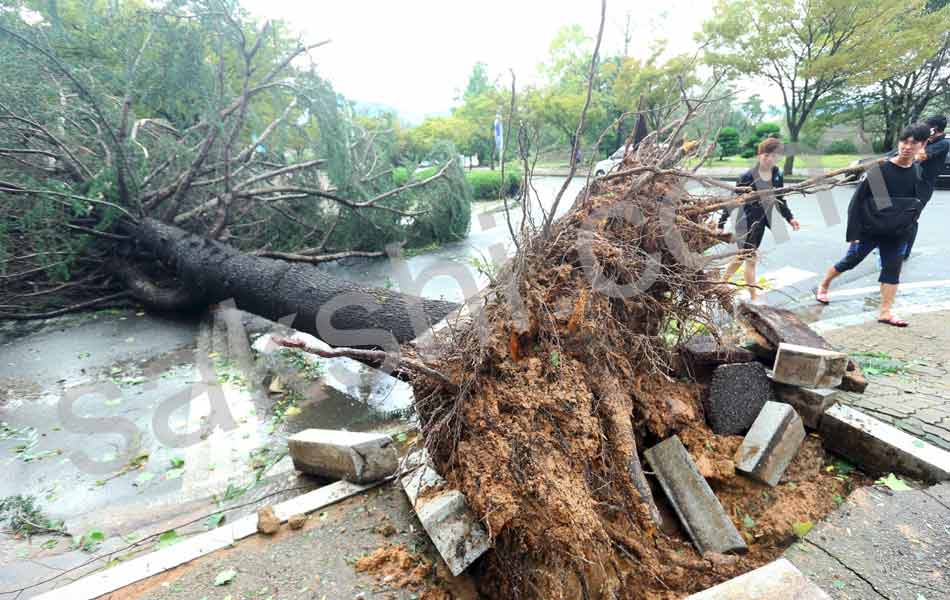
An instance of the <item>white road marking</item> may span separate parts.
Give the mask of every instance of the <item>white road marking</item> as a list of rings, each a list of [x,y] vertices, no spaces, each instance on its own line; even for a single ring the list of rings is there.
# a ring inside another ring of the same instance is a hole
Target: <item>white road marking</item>
[[[879,285],[842,290],[838,291],[832,291],[828,294],[830,298],[841,298],[879,292]],[[950,280],[938,280],[934,281],[925,281],[909,283],[900,283],[899,292],[908,290],[932,288],[933,287],[943,287],[950,286]]]

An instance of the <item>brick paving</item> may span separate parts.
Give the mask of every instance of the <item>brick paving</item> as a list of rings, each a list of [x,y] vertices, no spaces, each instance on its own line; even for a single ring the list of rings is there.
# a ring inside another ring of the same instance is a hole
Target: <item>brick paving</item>
[[[831,330],[823,334],[826,339],[841,350],[851,352],[883,352],[896,360],[901,372],[868,375],[869,385],[864,394],[845,393],[841,401],[896,426],[937,446],[950,450],[950,350],[950,311],[909,315],[910,327],[901,329],[873,322]]]

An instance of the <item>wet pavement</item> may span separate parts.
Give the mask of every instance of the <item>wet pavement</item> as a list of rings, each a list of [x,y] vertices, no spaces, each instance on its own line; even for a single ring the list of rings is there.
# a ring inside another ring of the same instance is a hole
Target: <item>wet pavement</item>
[[[803,542],[794,544],[784,555],[835,600],[945,600],[950,598],[950,502],[950,484],[945,483],[928,489],[899,491],[877,486],[860,489],[853,493],[838,510],[809,532]]]
[[[5,592],[41,581],[140,539],[180,527],[185,515],[207,515],[267,493],[311,489],[321,482],[295,474],[286,452],[286,436],[308,427],[398,431],[407,429],[406,416],[413,397],[409,385],[348,359],[325,361],[284,351],[265,357],[250,349],[253,339],[278,325],[225,308],[202,320],[175,320],[135,311],[107,311],[40,324],[35,335],[9,335],[0,349],[0,457],[7,476],[0,480],[0,498],[17,495],[34,496],[45,513],[54,520],[63,520],[72,538],[40,535],[21,540],[4,533],[0,549],[0,598],[15,597]],[[77,548],[79,536],[99,531],[104,539],[85,549]],[[99,562],[62,576],[58,585],[103,564]],[[20,597],[28,597],[48,587],[42,584]]]

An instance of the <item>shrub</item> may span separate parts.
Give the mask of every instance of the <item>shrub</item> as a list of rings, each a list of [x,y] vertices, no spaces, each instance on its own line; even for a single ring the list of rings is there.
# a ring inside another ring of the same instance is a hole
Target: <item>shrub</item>
[[[857,154],[857,149],[854,143],[848,140],[836,140],[829,144],[824,153],[827,154]]]
[[[740,150],[739,143],[739,135],[737,130],[732,127],[726,127],[722,129],[717,137],[717,146],[719,153],[720,159],[729,156],[737,154]]]
[[[780,137],[781,128],[778,123],[770,122],[759,123],[755,128],[755,135],[758,139],[760,141],[768,137]]]
[[[754,149],[746,148],[741,153],[741,158],[747,159],[756,156],[756,152]]]
[[[753,135],[742,145],[743,150],[742,157],[747,158],[756,155],[758,144],[763,140],[769,137],[781,138],[780,133],[781,130],[779,124],[775,123],[767,122],[756,125]],[[748,151],[751,151],[751,155],[745,156]]]
[[[465,180],[475,200],[489,200],[498,198],[501,179],[500,169],[491,170],[485,169],[465,171]],[[505,178],[506,182],[505,192],[509,197],[519,194],[523,173],[519,168],[508,169],[506,164]],[[409,181],[409,173],[406,167],[397,167],[392,174],[395,185],[399,186],[403,185]],[[413,180],[421,180],[432,176],[439,170],[435,167],[429,167],[413,174]]]
[[[470,185],[475,199],[498,199],[502,190],[508,197],[518,194],[522,178],[522,173],[520,169],[510,170],[506,169],[503,190],[500,170],[475,170],[466,172],[466,180]]]

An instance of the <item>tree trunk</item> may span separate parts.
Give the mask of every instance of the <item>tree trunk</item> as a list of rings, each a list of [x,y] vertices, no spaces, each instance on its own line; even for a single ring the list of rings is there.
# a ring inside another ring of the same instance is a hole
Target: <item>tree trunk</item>
[[[783,169],[783,173],[785,177],[793,174],[795,158],[794,152],[788,152],[786,156]],[[797,152],[800,132],[800,127],[793,128],[790,125],[789,130],[790,144],[795,148],[795,152]]]
[[[238,308],[288,325],[316,336],[330,345],[395,350],[397,345],[413,339],[460,306],[452,302],[426,299],[380,288],[368,288],[333,276],[314,266],[246,254],[230,246],[191,234],[179,228],[148,218],[136,226],[125,226],[139,248],[153,255],[176,275],[188,297],[187,304],[204,306],[232,299]],[[153,297],[141,291],[153,288],[141,286],[129,286],[142,302],[168,309],[166,298]]]

